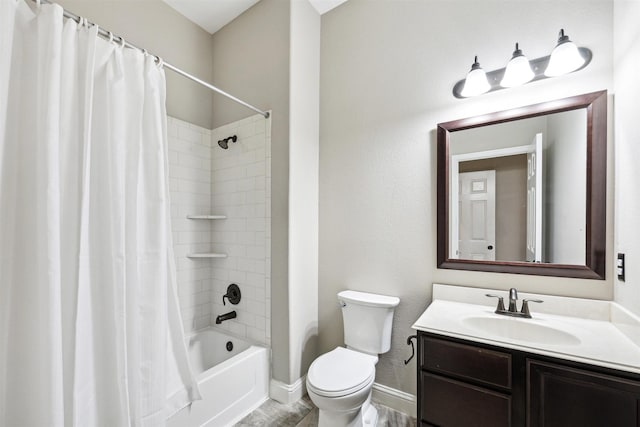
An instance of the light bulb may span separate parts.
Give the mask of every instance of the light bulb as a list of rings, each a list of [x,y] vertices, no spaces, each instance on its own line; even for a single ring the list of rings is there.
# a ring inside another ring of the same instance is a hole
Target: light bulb
[[[471,69],[467,75],[464,86],[460,94],[464,97],[473,97],[488,92],[491,88],[484,71],[480,66],[477,56],[476,56],[472,65]]]
[[[551,54],[547,68],[544,74],[549,77],[553,77],[567,74],[578,69],[584,64],[585,60],[580,53],[576,45],[570,41],[569,37],[564,34],[564,30],[562,28],[559,34],[558,43]]]
[[[520,47],[517,42],[511,59],[507,65],[503,78],[500,84],[506,88],[520,86],[532,80],[535,75],[531,68],[530,63],[519,48]]]

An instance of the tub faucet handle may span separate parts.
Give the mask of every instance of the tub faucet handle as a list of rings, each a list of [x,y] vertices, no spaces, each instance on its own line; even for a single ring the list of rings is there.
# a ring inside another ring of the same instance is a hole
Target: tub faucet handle
[[[226,305],[225,297],[231,304],[236,305],[240,302],[241,298],[241,293],[239,288],[237,284],[232,283],[227,287],[227,291],[225,295],[224,294],[222,298],[223,302],[223,305]]]

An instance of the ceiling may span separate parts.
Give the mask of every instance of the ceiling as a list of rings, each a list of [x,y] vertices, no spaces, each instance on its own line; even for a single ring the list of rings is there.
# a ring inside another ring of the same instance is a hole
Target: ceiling
[[[208,32],[212,34],[234,19],[260,0],[162,0],[184,16],[201,27]],[[347,0],[309,0],[316,10],[321,14],[325,13],[346,1]]]

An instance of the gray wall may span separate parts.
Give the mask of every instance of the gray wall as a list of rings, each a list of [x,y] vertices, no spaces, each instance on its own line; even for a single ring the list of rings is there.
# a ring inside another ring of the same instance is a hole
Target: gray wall
[[[640,2],[618,0],[614,1],[614,15],[615,93],[614,98],[615,120],[616,174],[616,250],[625,253],[627,262],[626,282],[615,280],[615,300],[640,316],[640,262],[640,224],[638,220],[640,209],[640,192],[637,187],[640,180],[640,169],[637,164],[640,157],[640,128],[638,124],[638,96],[640,92],[640,83],[637,78],[640,61],[640,28],[637,24],[640,19]]]
[[[612,87],[612,38],[613,6],[611,1],[501,1],[491,2],[423,0],[383,1],[351,0],[322,16],[321,62],[319,338],[320,353],[342,344],[342,321],[336,301],[336,292],[346,288],[400,296],[401,302],[395,314],[391,351],[379,359],[376,382],[411,393],[415,393],[415,364],[403,365],[410,351],[405,342],[414,321],[430,302],[432,282],[506,289],[514,285],[523,291],[603,299],[612,298],[611,256],[607,265],[607,280],[603,281],[442,270],[436,268],[436,124],[442,122]],[[454,99],[450,91],[457,80],[465,77],[476,54],[487,71],[505,66],[517,41],[531,59],[550,54],[560,28],[565,28],[572,39],[594,51],[592,63],[579,73],[465,100]],[[613,253],[613,230],[609,220],[607,250]],[[613,214],[610,196],[608,218]],[[614,191],[609,179],[609,194]]]
[[[531,145],[533,139],[536,134],[542,132],[545,136],[547,123],[545,116],[525,119],[468,129],[461,131],[453,132],[450,137],[450,155],[454,155],[478,152],[489,150]]]
[[[281,0],[262,0],[219,31],[213,35],[213,80],[219,87],[252,104],[259,108],[272,110],[271,216],[272,220],[271,251],[271,325],[273,372],[274,378],[289,383],[289,343],[288,238],[289,138],[289,96],[290,2]],[[251,111],[220,96],[214,96],[213,101],[214,114],[213,123],[215,127],[252,115]]]
[[[586,114],[586,110],[576,110],[548,116],[547,132],[544,136],[545,154],[543,167],[545,180],[545,212],[543,229],[547,234],[544,239],[545,259],[552,263],[567,264],[584,264],[586,259],[586,194],[584,190],[587,184],[586,169]]]
[[[317,355],[318,317],[318,235],[319,123],[320,30],[321,26],[320,15],[307,0],[292,0],[291,5],[290,97],[289,228],[289,272],[288,276],[290,349],[289,384],[303,376]]]
[[[123,37],[132,43],[148,50],[152,54],[161,56],[164,60],[206,81],[211,80],[212,68],[211,35],[184,17],[160,0],[139,0],[133,1],[111,0],[55,0],[62,6],[75,14],[83,16],[92,22]],[[167,91],[167,111],[169,115],[209,129],[212,129],[212,100],[211,91],[166,69]]]

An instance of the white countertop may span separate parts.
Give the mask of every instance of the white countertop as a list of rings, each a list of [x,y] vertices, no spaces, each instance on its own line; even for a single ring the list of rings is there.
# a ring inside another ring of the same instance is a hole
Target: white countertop
[[[540,340],[536,342],[505,337],[486,332],[477,327],[470,327],[465,319],[478,317],[503,319],[508,316],[494,314],[496,299],[484,297],[486,292],[505,296],[505,306],[508,301],[507,292],[496,290],[444,285],[434,285],[434,300],[412,327],[418,330],[543,355],[601,366],[640,374],[640,320],[615,303],[608,301],[601,301],[523,293],[519,298],[538,298],[544,300],[544,304],[529,304],[533,319],[524,319],[512,318],[513,322],[530,323],[543,328],[548,327],[565,332],[579,339],[569,343]],[[560,315],[556,311],[563,311],[571,315]]]

